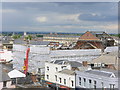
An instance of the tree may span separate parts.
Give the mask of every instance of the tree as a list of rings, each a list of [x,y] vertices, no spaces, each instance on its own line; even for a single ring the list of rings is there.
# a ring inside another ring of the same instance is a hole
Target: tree
[[[36,37],[43,37],[43,35],[36,35]]]
[[[21,37],[20,35],[13,35],[12,37],[13,39],[17,39]]]
[[[33,37],[30,35],[29,35],[24,38],[27,40],[32,40]]]
[[[119,39],[120,38],[120,34],[118,34]]]

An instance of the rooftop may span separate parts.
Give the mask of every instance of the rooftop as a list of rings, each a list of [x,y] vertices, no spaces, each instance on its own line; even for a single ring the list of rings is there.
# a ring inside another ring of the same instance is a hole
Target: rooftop
[[[116,77],[114,73],[112,72],[105,71],[99,70],[89,70],[84,72],[88,73],[98,75],[106,77]]]
[[[111,53],[107,53],[102,55],[95,59],[90,62],[91,63],[99,63],[112,64],[118,64],[118,52],[109,52]]]
[[[66,69],[65,69],[61,71],[59,71],[59,73],[71,75],[75,75],[75,71],[70,70]]]
[[[57,35],[53,34],[52,35],[48,34],[50,35],[44,35],[44,37],[70,37],[75,38],[79,38],[81,36],[69,35],[61,35],[55,34]]]
[[[82,65],[82,64],[76,61],[72,61],[64,60],[54,60],[56,61],[52,61],[49,63],[60,64],[58,65],[70,64],[72,68],[73,67],[81,67]]]
[[[11,80],[7,73],[8,72],[4,69],[2,64],[0,64],[0,82],[7,81]]]

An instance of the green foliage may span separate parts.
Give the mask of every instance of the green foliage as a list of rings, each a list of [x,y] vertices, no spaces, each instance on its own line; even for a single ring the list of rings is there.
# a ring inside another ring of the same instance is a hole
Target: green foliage
[[[120,38],[120,34],[113,34],[110,36],[115,36]]]
[[[12,37],[13,39],[17,39],[21,37],[21,35],[13,35]]]
[[[120,34],[118,34],[119,39],[120,38]]]
[[[27,40],[32,40],[33,37],[30,35],[29,35],[24,38]]]
[[[43,37],[43,35],[36,35],[36,37]]]

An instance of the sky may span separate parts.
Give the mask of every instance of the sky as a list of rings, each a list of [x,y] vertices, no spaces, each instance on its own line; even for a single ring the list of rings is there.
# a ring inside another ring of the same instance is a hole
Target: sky
[[[57,32],[76,33],[83,33],[87,31],[104,31],[108,33],[117,33],[118,31],[118,3],[116,2],[73,2],[3,2],[2,5],[2,10],[0,7],[0,13],[2,13],[2,31],[23,31],[30,32],[28,31],[47,32]]]

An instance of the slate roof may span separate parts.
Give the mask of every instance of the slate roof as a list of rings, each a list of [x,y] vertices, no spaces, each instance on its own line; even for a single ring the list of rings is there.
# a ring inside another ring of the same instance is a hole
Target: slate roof
[[[30,41],[30,44],[33,45],[47,45],[51,42],[47,41],[32,41],[34,40]]]
[[[13,64],[11,63],[4,64],[0,63],[0,67],[1,67],[5,70],[7,71],[5,72],[11,72],[9,71],[13,70]]]
[[[56,61],[52,61],[51,63],[58,64],[64,64],[62,63],[69,60],[54,60]]]
[[[47,41],[37,41],[31,40],[29,44],[32,45],[47,45],[51,42]],[[27,42],[23,40],[19,39],[15,39],[14,42],[14,44],[27,44]]]
[[[7,73],[3,68],[1,64],[0,67],[0,82],[7,81],[11,80]]]
[[[19,39],[15,39],[14,42],[14,44],[27,44],[27,42],[23,40]]]
[[[60,65],[65,64],[70,64],[72,68],[73,67],[81,67],[82,65],[82,64],[76,61],[72,61],[64,60],[57,60],[50,62],[56,64],[62,64]]]
[[[108,68],[102,68],[99,70],[104,71],[115,73],[114,74],[117,78],[120,73],[120,70],[107,69]]]
[[[6,81],[10,81],[11,80],[7,73],[4,71],[0,71],[0,82]]]
[[[69,61],[69,63],[71,66],[72,67],[81,67],[82,65],[83,64],[76,61]]]
[[[112,39],[113,39],[111,36],[103,31],[90,31],[90,33],[91,33],[100,39],[103,38],[107,38],[108,37]]]
[[[3,35],[2,40],[8,40],[9,41],[14,39],[10,36],[4,36]]]
[[[71,75],[75,75],[75,71],[70,70],[66,69],[63,70],[58,72],[59,73]]]
[[[106,71],[94,70],[89,70],[84,72],[88,73],[93,74],[106,77],[110,77],[113,73],[114,75],[114,73]]]
[[[105,32],[103,31],[90,31],[90,33],[95,34],[103,34]]]

